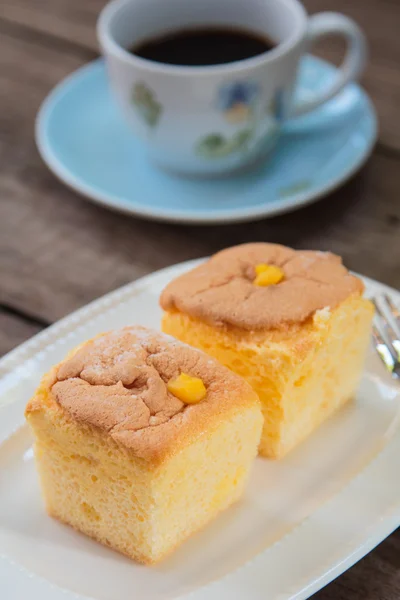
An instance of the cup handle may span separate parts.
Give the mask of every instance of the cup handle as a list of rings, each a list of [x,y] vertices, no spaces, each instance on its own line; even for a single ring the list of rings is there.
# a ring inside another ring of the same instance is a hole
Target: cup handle
[[[313,110],[332,98],[341,91],[345,85],[359,77],[363,70],[366,62],[367,54],[367,45],[365,35],[359,27],[353,20],[342,14],[331,12],[324,12],[313,16],[309,19],[309,23],[306,41],[306,51],[310,49],[313,44],[320,39],[328,35],[336,34],[344,37],[347,43],[347,50],[343,63],[338,71],[338,75],[329,88],[316,95],[312,98],[295,104],[291,117],[301,116]]]

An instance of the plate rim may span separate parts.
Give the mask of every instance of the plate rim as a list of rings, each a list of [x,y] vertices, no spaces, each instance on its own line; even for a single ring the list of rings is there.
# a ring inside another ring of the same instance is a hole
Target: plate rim
[[[133,297],[149,290],[158,279],[176,275],[197,265],[205,259],[194,259],[161,269],[123,286],[93,301],[65,317],[11,351],[0,359],[0,400],[3,393],[1,389],[2,383],[11,375],[16,374],[17,385],[21,385],[21,379],[17,371],[44,352],[48,353],[55,344],[63,344],[71,333],[82,330],[97,319],[112,311],[118,310]],[[370,473],[378,463],[385,465],[385,457],[391,453],[400,451],[400,429],[397,421],[391,436],[378,454],[342,488],[281,538],[235,570],[194,590],[188,594],[175,597],[197,600],[227,600],[233,597],[237,600],[257,600],[266,597],[257,590],[250,597],[245,589],[240,588],[241,581],[247,576],[248,571],[262,573],[262,560],[268,558],[268,554],[281,550],[294,537],[299,535],[328,506],[332,504],[358,482],[368,480]],[[395,530],[400,524],[400,484],[397,484],[396,493],[384,515],[380,513],[376,523],[369,524],[367,536],[363,529],[361,541],[351,540],[335,560],[327,564],[317,564],[316,574],[307,574],[308,578],[298,586],[285,589],[282,593],[269,600],[302,600],[309,597],[353,565]],[[0,550],[0,580],[12,584],[16,577],[25,577],[28,591],[34,583],[39,585],[43,600],[69,599],[82,600],[97,600],[91,596],[81,595],[59,586],[29,571],[13,562],[7,555]],[[391,293],[400,302],[400,292],[391,287],[369,278],[363,277],[368,289]],[[22,414],[21,421],[8,433],[11,435],[20,428],[24,421]],[[0,413],[4,407],[0,401]],[[6,406],[11,406],[16,403],[10,402]]]
[[[366,162],[370,156],[376,143],[378,134],[378,122],[376,112],[373,104],[365,90],[355,82],[348,84],[357,87],[367,106],[372,121],[372,132],[370,142],[359,155],[355,164],[349,169],[342,172],[341,176],[315,188],[312,194],[308,191],[299,192],[289,197],[270,204],[266,202],[249,210],[245,206],[240,208],[215,210],[210,214],[174,210],[150,208],[112,194],[105,193],[100,189],[86,183],[72,173],[56,155],[47,134],[47,126],[53,109],[62,97],[67,94],[76,81],[82,78],[94,68],[105,68],[105,60],[100,57],[80,67],[61,80],[50,92],[41,104],[35,120],[35,140],[40,155],[47,166],[65,185],[93,203],[100,205],[114,211],[149,220],[179,224],[215,225],[229,223],[248,222],[276,216],[290,212],[317,201],[323,197],[328,195],[349,180]],[[331,69],[337,69],[331,63],[313,55],[307,55],[317,62]]]

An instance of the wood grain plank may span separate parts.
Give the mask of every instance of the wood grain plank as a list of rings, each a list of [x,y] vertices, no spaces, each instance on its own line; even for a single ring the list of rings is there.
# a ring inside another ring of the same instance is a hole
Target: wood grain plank
[[[41,33],[51,35],[80,45],[90,50],[97,50],[97,44],[95,28],[97,16],[101,9],[106,4],[105,0],[86,0],[82,2],[75,0],[65,2],[65,0],[36,0],[32,2],[28,0],[4,0],[0,7],[0,18],[14,24],[23,26]]]
[[[400,62],[400,38],[397,33],[400,16],[400,3],[395,0],[351,0],[305,0],[306,9],[311,13],[329,10],[342,12],[354,18],[366,32],[370,47],[370,59],[363,83],[377,108],[380,124],[380,143],[400,151],[400,122],[397,116],[397,108],[400,103],[400,79],[398,69]],[[98,14],[105,3],[104,0],[87,0],[83,2],[76,0],[38,0],[34,2],[30,0],[5,0],[0,7],[0,17],[6,23],[22,26],[40,33],[45,36],[49,35],[80,46],[84,50],[97,51],[98,46],[96,40],[95,25]],[[316,53],[336,63],[340,62],[343,51],[341,44],[332,41],[321,45],[316,49]]]
[[[0,357],[42,330],[42,326],[28,322],[9,313],[0,309]]]

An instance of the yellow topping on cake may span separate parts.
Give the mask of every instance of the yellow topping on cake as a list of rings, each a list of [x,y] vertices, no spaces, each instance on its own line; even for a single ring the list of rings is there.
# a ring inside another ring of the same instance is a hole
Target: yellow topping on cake
[[[256,276],[253,283],[258,286],[267,286],[277,284],[284,278],[284,272],[278,267],[273,265],[269,265],[264,263],[259,263],[255,268]]]
[[[195,404],[201,401],[206,395],[207,391],[202,379],[188,375],[182,372],[179,376],[169,381],[167,385],[168,391],[180,400],[186,404]]]

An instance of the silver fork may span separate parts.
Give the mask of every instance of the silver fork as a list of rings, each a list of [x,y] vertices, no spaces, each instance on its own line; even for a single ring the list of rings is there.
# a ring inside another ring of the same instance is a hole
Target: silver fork
[[[375,348],[381,359],[387,369],[395,379],[400,379],[400,311],[395,305],[389,295],[385,294],[376,298],[372,298],[375,307],[376,313],[374,320],[372,332]]]

